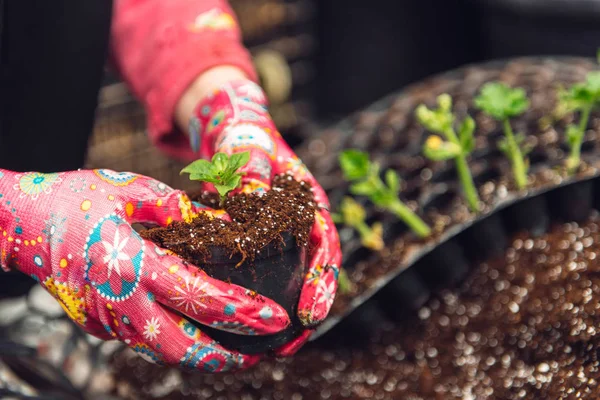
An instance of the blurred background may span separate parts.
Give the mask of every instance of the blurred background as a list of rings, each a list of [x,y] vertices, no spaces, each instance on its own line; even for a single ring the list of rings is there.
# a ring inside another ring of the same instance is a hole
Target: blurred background
[[[271,102],[271,111],[279,128],[293,147],[300,145],[307,137],[317,135],[320,128],[418,80],[466,64],[491,59],[528,55],[572,55],[593,56],[600,41],[600,0],[422,0],[418,1],[372,0],[319,1],[315,0],[229,0],[239,18],[246,44],[252,53],[263,84]],[[152,149],[145,136],[143,111],[128,94],[124,86],[108,71],[102,96],[96,127],[87,158],[87,167],[107,167],[119,170],[131,170],[150,175],[185,189],[186,182],[177,175],[181,165],[165,158]]]

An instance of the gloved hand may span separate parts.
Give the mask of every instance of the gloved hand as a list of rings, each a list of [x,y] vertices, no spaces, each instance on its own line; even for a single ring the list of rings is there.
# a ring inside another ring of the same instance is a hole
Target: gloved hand
[[[279,349],[278,354],[284,356],[293,354],[308,340],[313,328],[325,319],[332,305],[337,287],[337,281],[341,259],[340,243],[337,231],[329,213],[329,203],[325,192],[282,138],[267,111],[267,100],[262,89],[251,81],[243,80],[228,83],[209,95],[197,106],[189,126],[189,138],[192,149],[199,152],[202,157],[209,158],[216,152],[232,153],[246,151],[251,153],[250,162],[240,170],[246,173],[243,179],[242,191],[248,193],[269,190],[271,181],[274,176],[283,173],[290,173],[298,180],[305,180],[311,184],[318,208],[310,240],[312,246],[311,261],[306,276],[298,307],[298,316],[307,329],[299,338]]]
[[[188,318],[206,325],[223,326],[222,322],[250,326],[258,334],[271,334],[283,330],[290,322],[284,309],[267,298],[249,296],[244,288],[212,279],[195,267],[186,265],[178,258],[165,252],[150,242],[144,241],[132,227],[133,223],[165,225],[174,220],[193,218],[195,210],[186,195],[150,178],[129,173],[117,173],[109,170],[77,171],[51,174],[21,173],[0,170],[0,265],[6,270],[14,268],[33,277],[60,302],[69,317],[89,333],[104,339],[120,339],[146,359],[159,363],[216,372],[248,367],[259,358],[231,352],[216,343],[189,322]]]

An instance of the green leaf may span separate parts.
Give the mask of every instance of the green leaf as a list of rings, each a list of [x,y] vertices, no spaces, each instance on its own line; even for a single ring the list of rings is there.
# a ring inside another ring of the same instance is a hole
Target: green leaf
[[[347,196],[342,200],[341,207],[341,211],[344,220],[347,224],[351,226],[355,226],[361,223],[365,220],[366,216],[366,212],[364,208],[357,202],[351,197]]]
[[[442,161],[451,159],[455,158],[461,154],[462,150],[458,144],[447,141],[442,140],[439,136],[433,135],[427,139],[424,145],[423,150],[424,155],[429,159],[435,161]]]
[[[360,195],[369,196],[369,197],[377,190],[377,186],[370,180],[367,180],[359,182],[353,184],[350,188],[350,192],[355,195]]]
[[[244,166],[249,162],[250,158],[250,152],[246,151],[246,152],[239,153],[235,153],[230,156],[228,170],[232,170],[234,172]]]
[[[190,180],[205,182],[216,184],[221,183],[221,180],[214,177],[210,175],[192,173],[191,175],[190,173]]]
[[[451,131],[454,120],[454,116],[449,108],[451,105],[451,101],[450,97],[446,95],[447,97],[438,96],[438,104],[441,103],[437,109],[430,110],[423,104],[418,106],[415,111],[415,115],[419,123],[429,131],[440,134],[445,134],[449,129]]]
[[[224,197],[231,191],[238,187],[241,181],[241,176],[236,176],[228,182],[220,184],[216,184],[214,185],[219,194],[222,198]]]
[[[587,74],[586,79],[586,85],[589,91],[592,93],[596,100],[597,100],[599,95],[600,95],[600,71],[592,71]]]
[[[217,173],[221,173],[226,170],[229,163],[229,159],[227,155],[224,153],[217,153],[213,156],[212,160],[212,164],[215,172]]]
[[[391,169],[387,169],[385,175],[385,180],[387,185],[391,192],[395,193],[396,195],[400,193],[400,179],[396,171],[395,171]]]
[[[372,202],[377,206],[383,208],[389,205],[398,200],[397,195],[389,191],[376,190],[371,193],[369,197]]]
[[[476,125],[474,120],[468,115],[462,122],[459,128],[459,140],[462,148],[463,154],[467,154],[471,153],[474,149],[475,145],[474,131]]]
[[[600,47],[597,51],[596,57],[597,59],[597,63],[599,63],[600,65]]]
[[[205,175],[209,175],[213,172],[212,168],[212,164],[206,160],[201,159],[193,162],[181,170],[180,174],[186,173],[199,175],[201,174]]]
[[[369,156],[367,153],[357,150],[349,149],[342,152],[339,157],[340,165],[346,180],[351,181],[355,181],[363,178],[368,175],[370,166]]]
[[[500,82],[491,82],[485,84],[482,88],[479,95],[475,99],[475,106],[490,116],[498,120],[502,120],[522,114],[529,106],[529,101],[526,96],[526,92],[521,88],[512,88],[505,84]]]

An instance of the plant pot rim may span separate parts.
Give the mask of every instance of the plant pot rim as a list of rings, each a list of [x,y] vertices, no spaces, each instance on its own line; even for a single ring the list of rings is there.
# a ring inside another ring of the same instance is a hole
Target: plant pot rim
[[[254,263],[264,259],[290,251],[296,246],[295,237],[289,232],[286,231],[281,233],[281,241],[275,239],[267,245],[262,248],[254,257]],[[212,246],[210,257],[204,260],[198,265],[207,264],[235,264],[239,263],[243,260],[243,256],[238,253],[232,255],[226,248],[216,246]]]

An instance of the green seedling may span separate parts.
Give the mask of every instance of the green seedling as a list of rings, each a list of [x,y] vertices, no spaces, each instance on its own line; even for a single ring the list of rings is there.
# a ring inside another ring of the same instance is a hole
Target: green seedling
[[[372,163],[369,159],[368,154],[354,149],[350,149],[342,152],[339,157],[340,164],[346,180],[352,183],[350,190],[352,194],[366,196],[377,206],[394,214],[403,221],[420,237],[426,237],[430,235],[431,230],[427,224],[399,199],[400,187],[400,181],[398,176],[394,170],[387,170],[385,173],[385,184],[380,177],[380,166],[376,163]]]
[[[481,90],[480,94],[475,99],[475,106],[489,116],[502,123],[505,136],[498,144],[500,149],[510,160],[516,185],[520,190],[527,186],[527,180],[528,164],[524,156],[532,149],[524,146],[525,138],[523,134],[514,134],[510,122],[510,118],[523,114],[529,106],[529,100],[527,99],[526,92],[521,88],[512,88],[505,84],[500,82],[492,82],[484,85]]]
[[[438,108],[432,110],[422,104],[417,107],[415,114],[420,124],[430,131],[443,136],[431,135],[424,144],[423,152],[426,157],[434,161],[441,161],[453,159],[468,203],[472,211],[477,212],[479,208],[479,197],[468,166],[467,157],[473,150],[475,146],[474,132],[475,128],[475,121],[468,115],[460,125],[457,134],[454,128],[455,116],[452,112],[452,98],[447,94],[443,94],[437,97]]]
[[[366,222],[366,213],[364,208],[351,197],[345,197],[342,201],[340,207],[340,213],[332,214],[332,219],[337,223],[342,223],[356,230],[359,234],[361,240],[361,244],[365,247],[377,251],[383,249],[384,243],[382,236],[383,230],[381,223],[374,223],[371,228]]]
[[[351,293],[354,289],[354,285],[348,276],[345,270],[341,269],[338,276],[338,288],[340,293],[343,294],[347,294]]]
[[[218,153],[213,156],[211,161],[203,160],[196,160],[184,168],[180,174],[186,173],[190,174],[190,180],[205,182],[213,184],[220,197],[220,206],[223,207],[228,193],[240,186],[242,177],[244,173],[237,171],[249,162],[250,152],[235,153],[228,157],[226,153]]]
[[[585,82],[577,83],[572,86],[568,89],[559,89],[558,96],[558,103],[557,108],[563,110],[565,114],[570,113],[579,113],[579,123],[566,125],[566,139],[570,149],[570,154],[566,161],[566,167],[570,173],[576,172],[580,165],[581,161],[581,147],[589,121],[591,112],[600,102],[600,71],[594,71],[587,74]]]

